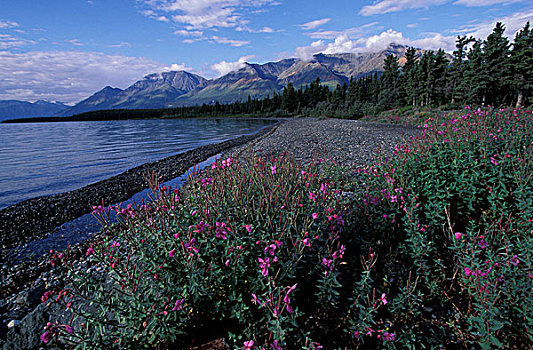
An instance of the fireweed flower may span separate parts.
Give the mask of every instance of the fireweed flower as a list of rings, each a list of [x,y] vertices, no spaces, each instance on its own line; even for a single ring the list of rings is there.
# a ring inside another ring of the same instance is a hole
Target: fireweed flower
[[[264,253],[267,254],[267,253],[274,257],[275,254],[275,250],[277,249],[277,245],[275,244],[270,244],[264,249]]]
[[[384,305],[386,305],[388,303],[386,299],[386,295],[387,294],[383,293],[380,299],[380,302]]]
[[[92,246],[88,248],[86,252],[86,256],[89,256],[95,253],[93,246]]]
[[[308,194],[310,200],[314,202],[316,201],[316,197],[314,193],[313,192],[309,192],[309,196]]]
[[[52,333],[49,331],[45,331],[42,335],[41,333],[40,339],[42,342],[47,343],[52,339]]]
[[[324,257],[323,259],[322,257],[322,261],[321,264],[326,267],[330,269],[328,270],[332,270],[333,269],[332,264],[333,259],[332,261],[332,259],[328,259]]]
[[[516,267],[519,263],[519,259],[518,259],[517,255],[513,255],[513,256],[510,261],[512,265]]]
[[[486,249],[488,245],[489,244],[485,241],[483,236],[479,237],[481,238],[479,242],[478,241],[478,245],[479,245],[481,249]]]
[[[313,213],[312,216],[312,218],[316,220],[318,217],[319,216],[318,213]]]
[[[258,258],[258,260],[260,265],[259,266],[261,270],[263,277],[266,277],[268,274],[268,269],[270,266],[270,258],[264,258],[266,259]]]
[[[460,240],[462,236],[462,233],[458,232],[455,232],[455,235],[454,233],[456,240]]]
[[[333,259],[339,258],[342,259],[345,251],[345,246],[343,245],[342,244],[338,251],[334,252],[332,256]]]
[[[45,292],[41,298],[41,300],[43,303],[47,301],[54,292],[55,291],[49,291]]]
[[[93,207],[93,212],[91,213],[100,215],[103,214],[105,211],[105,207],[104,207],[100,205],[101,206],[93,206],[92,209]]]
[[[169,251],[168,256],[169,254],[169,257],[173,258],[175,255],[175,249],[171,249],[173,250]]]
[[[251,225],[246,225],[244,226],[247,232],[250,233],[251,233],[252,229]]]
[[[384,332],[383,335],[382,340],[385,341],[394,341],[395,339],[395,334],[393,333]]]
[[[222,222],[216,222],[215,237],[217,238],[221,238],[225,240],[227,239],[226,233],[227,235],[226,226],[226,224]],[[227,230],[230,231],[228,228]]]
[[[283,350],[283,348],[279,346],[277,340],[274,340],[272,344],[271,343],[271,348],[274,350]]]
[[[244,350],[248,350],[252,349],[253,345],[254,347],[254,341],[252,340],[248,340],[250,341],[245,341],[244,344],[243,348]]]
[[[65,332],[69,333],[67,334],[72,334],[74,331],[73,327],[69,325],[63,325],[64,329],[65,327]]]
[[[274,165],[270,167],[271,171],[271,172],[273,175],[277,173],[277,169],[276,165]]]
[[[182,300],[177,300],[175,303],[174,307],[173,307],[172,311],[177,311],[181,310],[184,302],[184,299],[180,299]]]

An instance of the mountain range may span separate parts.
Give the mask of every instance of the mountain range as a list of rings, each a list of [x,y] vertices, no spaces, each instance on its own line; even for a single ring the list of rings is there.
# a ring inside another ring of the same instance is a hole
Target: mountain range
[[[65,110],[68,106],[59,102],[35,101],[37,102],[32,103],[24,101],[12,100],[2,100],[0,103],[0,121],[8,119],[23,117],[38,117],[55,115]]]
[[[392,44],[383,51],[365,53],[317,54],[307,61],[293,58],[262,64],[245,63],[243,67],[216,79],[208,80],[198,75],[183,71],[174,71],[150,74],[123,90],[107,86],[86,99],[79,102],[72,107],[64,106],[55,111],[51,109],[48,115],[67,116],[95,110],[110,109],[143,109],[176,107],[218,102],[226,103],[253,98],[262,98],[280,91],[290,82],[297,88],[309,84],[318,78],[325,84],[332,87],[349,81],[350,77],[356,78],[382,72],[385,57],[392,54],[396,55],[402,64],[407,47],[400,45]],[[0,103],[0,115],[13,117],[21,115],[1,109]],[[417,54],[422,55],[424,50],[418,49]],[[39,115],[32,112],[31,116]]]

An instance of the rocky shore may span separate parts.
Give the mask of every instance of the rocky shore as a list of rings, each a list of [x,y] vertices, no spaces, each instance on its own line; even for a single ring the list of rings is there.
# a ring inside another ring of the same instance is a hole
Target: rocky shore
[[[418,135],[419,129],[397,125],[365,122],[352,120],[311,118],[285,120],[282,126],[273,131],[268,137],[259,138],[247,144],[232,148],[226,155],[244,154],[252,146],[260,154],[268,157],[284,152],[293,155],[296,160],[304,164],[318,158],[328,159],[348,167],[364,166],[375,160],[378,153],[391,154],[395,145],[404,143],[411,137]]]
[[[91,212],[93,205],[111,205],[128,199],[133,195],[147,188],[145,177],[153,172],[160,177],[163,182],[177,177],[184,173],[191,167],[230,148],[245,144],[272,131],[275,125],[262,128],[258,133],[240,137],[220,143],[207,145],[154,162],[144,164],[107,179],[76,190],[56,195],[29,199],[0,210],[0,263],[6,265],[10,249],[33,240],[41,238],[56,227]]]
[[[42,294],[53,286],[61,283],[61,279],[46,258],[7,267],[6,260],[9,249],[40,237],[59,225],[91,210],[92,205],[101,204],[103,199],[105,205],[122,201],[146,187],[144,176],[153,171],[165,181],[183,174],[188,168],[216,154],[227,156],[240,156],[252,149],[266,157],[287,151],[302,163],[319,158],[330,159],[346,166],[359,166],[371,163],[376,157],[377,151],[391,153],[396,144],[402,143],[419,132],[415,129],[392,125],[333,119],[306,119],[287,119],[279,124],[264,128],[258,133],[213,145],[206,146],[152,163],[146,164],[104,181],[80,189],[55,196],[28,200],[0,211],[0,260],[3,266],[0,272],[0,349],[39,349],[44,345],[38,340],[44,324],[51,318],[56,319],[61,311],[46,307],[39,302]],[[80,267],[84,266],[85,251],[92,239],[72,247],[71,252],[77,259]]]

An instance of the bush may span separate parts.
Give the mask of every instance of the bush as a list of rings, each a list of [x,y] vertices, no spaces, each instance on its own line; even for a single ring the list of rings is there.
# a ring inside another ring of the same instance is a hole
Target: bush
[[[200,172],[181,190],[162,187],[152,178],[153,201],[138,208],[115,209],[122,219],[122,225],[113,227],[107,226],[108,209],[95,208],[95,213],[109,230],[107,237],[86,251],[93,265],[87,272],[76,269],[70,270],[71,284],[59,292],[61,299],[73,313],[73,321],[84,324],[67,334],[60,325],[49,325],[49,334],[59,334],[84,348],[176,346],[208,329],[226,336],[229,343],[239,347],[246,341],[267,346],[314,348],[311,331],[318,326],[325,327],[331,310],[337,307],[339,283],[337,278],[345,247],[340,243],[340,236],[345,225],[343,218],[345,204],[340,185],[334,182],[328,169],[319,162],[304,170],[298,168],[292,159],[281,155],[269,161],[251,156],[246,162],[228,158],[214,163],[210,169]],[[62,265],[69,267],[68,258],[65,254]]]
[[[74,267],[66,254],[56,254],[54,262],[69,270],[69,281],[63,289],[47,291],[43,299],[63,303],[72,315],[69,323],[49,323],[41,338],[48,343],[58,338],[82,348],[184,348],[194,337],[200,342],[222,337],[231,348],[254,349],[384,348],[503,347],[533,347],[532,287],[533,217],[533,120],[531,112],[488,109],[467,109],[463,113],[439,114],[425,120],[420,127],[422,135],[405,145],[398,145],[391,157],[383,155],[378,163],[355,171],[319,161],[302,170],[288,155],[266,160],[251,154],[243,161],[227,158],[196,174],[181,190],[165,188],[152,176],[153,202],[134,208],[94,208],[105,227],[106,237],[88,249],[89,270]],[[117,211],[122,223],[111,227],[106,220],[111,209]]]

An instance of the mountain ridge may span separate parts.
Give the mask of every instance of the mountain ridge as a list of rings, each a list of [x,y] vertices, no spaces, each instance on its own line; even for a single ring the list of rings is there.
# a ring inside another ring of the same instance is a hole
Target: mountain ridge
[[[326,54],[318,53],[308,60],[289,58],[263,64],[245,63],[243,67],[217,78],[208,80],[198,75],[185,71],[173,71],[148,74],[125,89],[115,88],[107,86],[71,107],[66,106],[53,113],[57,116],[68,116],[96,110],[113,109],[140,109],[167,108],[217,103],[229,103],[245,100],[249,97],[254,98],[263,98],[281,92],[286,85],[290,83],[297,88],[309,84],[319,78],[323,84],[331,87],[348,82],[352,78],[358,78],[382,72],[385,57],[392,54],[397,55],[402,65],[407,47],[393,43],[383,50],[374,52]],[[417,49],[417,55],[421,56],[425,50]]]
[[[60,102],[52,102],[40,100],[32,103],[31,102],[15,100],[0,100],[0,121],[11,119],[27,117],[45,117],[54,115],[68,108],[68,106]]]

